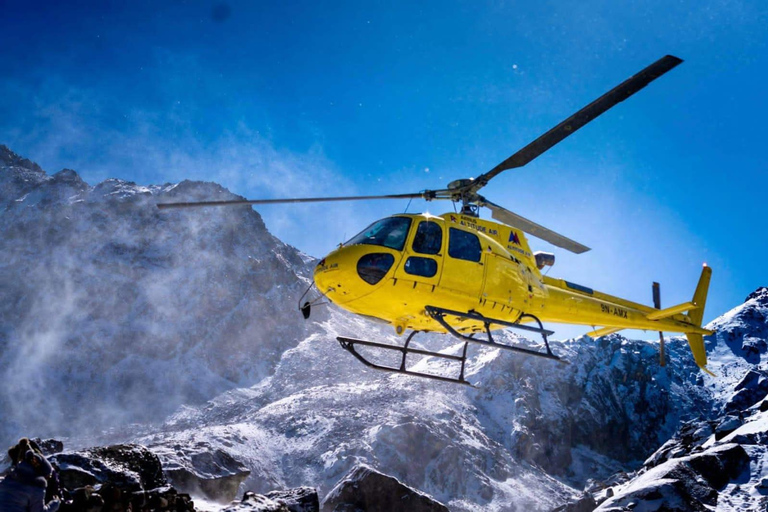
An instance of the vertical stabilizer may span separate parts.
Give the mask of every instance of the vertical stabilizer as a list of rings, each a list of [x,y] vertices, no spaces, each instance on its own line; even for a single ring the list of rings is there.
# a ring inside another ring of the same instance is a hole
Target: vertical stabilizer
[[[695,291],[692,302],[697,308],[689,312],[688,316],[697,326],[701,326],[703,318],[704,312],[712,271],[713,270],[704,263],[701,276]]]
[[[696,308],[688,312],[687,316],[696,326],[701,327],[712,271],[705,263],[696,289],[692,301]],[[709,374],[714,376],[714,374],[706,368],[707,360],[703,336],[696,333],[686,333],[687,338],[696,363],[702,370]]]

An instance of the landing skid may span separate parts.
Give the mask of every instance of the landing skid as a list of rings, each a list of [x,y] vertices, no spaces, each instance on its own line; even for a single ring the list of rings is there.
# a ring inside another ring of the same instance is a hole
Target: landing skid
[[[524,314],[518,318],[518,322],[524,318],[532,318],[539,326],[534,327],[486,317],[474,311],[465,313],[427,305],[425,309],[428,315],[434,319],[453,336],[464,341],[464,347],[460,356],[425,350],[410,348],[410,344],[415,335],[421,331],[412,331],[407,338],[405,344],[401,346],[344,337],[336,337],[341,346],[369,368],[442,381],[470,385],[464,378],[468,346],[470,342],[485,346],[502,349],[563,362],[560,358],[552,353],[548,343],[547,336],[552,335],[553,331],[546,330],[538,318],[532,315]],[[510,328],[538,334],[542,336],[546,349],[546,353],[523,347],[499,343],[494,340],[491,331],[491,325],[499,325]],[[406,365],[408,354],[423,355],[460,363],[460,369],[458,377],[443,376],[409,370]],[[356,350],[356,346],[370,347],[374,349],[392,352],[399,352],[401,356],[400,367],[382,365],[372,362]],[[483,323],[487,339],[474,338],[474,333],[467,335],[458,331],[447,322],[446,318],[451,316]]]

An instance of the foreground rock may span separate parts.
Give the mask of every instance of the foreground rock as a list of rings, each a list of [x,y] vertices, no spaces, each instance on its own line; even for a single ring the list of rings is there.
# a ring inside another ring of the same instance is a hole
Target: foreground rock
[[[64,489],[65,501],[61,510],[69,512],[97,512],[102,510],[113,512],[141,511],[145,510],[182,512],[195,510],[193,501],[188,494],[180,493],[168,484],[158,457],[143,446],[135,445],[114,445],[75,452],[57,453],[49,457],[51,461],[58,470],[61,485]]]
[[[308,487],[303,487],[284,491],[273,491],[266,494],[268,495],[261,495],[251,492],[245,493],[242,500],[227,507],[223,512],[319,512],[319,498],[316,490]]]
[[[250,474],[249,469],[225,451],[214,447],[208,443],[200,442],[193,447],[187,446],[183,451],[178,447],[155,447],[155,452],[162,461],[164,471],[173,486],[184,492],[192,494],[199,494],[209,500],[225,503],[231,502],[237,495],[240,485]]]
[[[633,509],[674,512],[721,510],[768,510],[768,482],[761,470],[768,457],[768,403],[764,402],[734,415],[732,406],[723,407],[730,413],[716,420],[700,420],[684,423],[677,435],[668,441],[646,460],[642,468],[619,482],[608,485],[594,485],[590,497],[598,507],[594,510],[615,512]],[[573,503],[559,510],[571,512],[591,509],[578,507],[579,503]],[[757,387],[759,379],[752,379]],[[580,504],[585,506],[588,497]]]
[[[163,487],[168,485],[160,460],[154,453],[139,445],[115,445],[107,447],[94,448],[77,452],[59,453],[50,457],[50,461],[59,469],[59,476],[62,486],[68,489],[74,489],[86,486],[93,486],[108,483],[125,492],[143,491]]]
[[[395,510],[406,510],[410,512],[449,512],[447,507],[424,494],[403,484],[395,478],[378,472],[368,466],[360,464],[356,467],[332,489],[324,501],[322,511],[327,512],[355,512],[359,510],[370,512],[387,512]]]

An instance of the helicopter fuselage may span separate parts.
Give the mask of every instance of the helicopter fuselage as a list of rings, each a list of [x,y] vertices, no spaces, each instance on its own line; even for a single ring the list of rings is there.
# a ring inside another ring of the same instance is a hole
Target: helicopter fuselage
[[[529,322],[523,315],[533,315],[541,321],[600,326],[605,333],[627,328],[706,334],[711,332],[694,324],[685,314],[675,314],[653,319],[656,309],[609,295],[560,279],[543,276],[523,232],[500,223],[456,213],[447,213],[438,217],[427,214],[404,214],[381,219],[322,259],[313,272],[317,289],[334,303],[348,311],[391,324],[399,335],[408,330],[446,332],[445,328],[425,311],[427,306],[472,313],[509,322]],[[484,330],[483,322],[459,317],[446,320],[459,332],[470,333]]]

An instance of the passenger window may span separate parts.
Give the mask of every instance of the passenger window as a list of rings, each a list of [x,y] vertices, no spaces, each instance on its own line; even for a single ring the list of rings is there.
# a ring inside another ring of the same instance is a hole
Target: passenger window
[[[414,252],[424,254],[439,254],[442,244],[442,229],[437,222],[423,221],[418,226],[412,246]]]
[[[450,227],[448,253],[450,257],[476,262],[480,262],[482,251],[481,245],[477,236],[471,233]]]
[[[406,262],[404,269],[406,273],[419,276],[428,277],[432,277],[436,275],[438,266],[436,261],[430,258],[414,257],[409,257]]]

